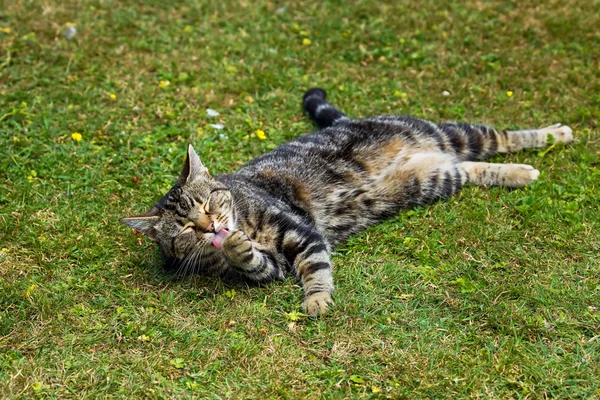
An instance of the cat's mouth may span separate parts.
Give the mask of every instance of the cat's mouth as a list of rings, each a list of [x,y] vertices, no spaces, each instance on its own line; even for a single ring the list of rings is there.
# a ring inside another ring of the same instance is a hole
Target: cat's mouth
[[[212,243],[216,248],[220,250],[225,237],[226,237],[229,232],[226,228],[222,228],[217,232],[215,233],[213,239],[212,238]]]

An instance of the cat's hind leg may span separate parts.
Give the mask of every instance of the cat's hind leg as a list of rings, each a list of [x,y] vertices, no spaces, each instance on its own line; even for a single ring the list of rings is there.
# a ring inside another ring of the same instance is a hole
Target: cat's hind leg
[[[570,143],[574,140],[571,128],[558,124],[552,125],[544,128],[512,131],[503,131],[487,126],[462,123],[444,123],[437,125],[443,133],[439,140],[444,146],[444,152],[453,152],[461,161],[473,161],[486,159],[498,153],[504,153],[515,152],[527,148],[539,148],[548,145],[548,137],[552,136],[556,142]]]
[[[528,148],[539,148],[548,145],[548,137],[551,136],[558,142],[569,143],[573,141],[572,129],[559,123],[544,128],[512,131],[506,131],[498,135],[498,146],[497,151],[500,153],[512,152]]]
[[[467,180],[467,175],[459,166],[459,159],[451,154],[440,152],[420,152],[412,154],[399,154],[384,170],[374,177],[376,184],[375,198],[392,200],[391,204],[399,204],[403,209],[431,203],[435,201],[445,199],[460,191],[463,185]],[[379,212],[380,215],[386,212]]]
[[[537,180],[540,172],[532,166],[524,164],[500,164],[480,162],[472,162],[466,161],[459,164],[461,168],[467,175],[467,181],[478,185],[493,186],[501,186],[515,188],[521,188]],[[502,153],[512,152],[528,148],[537,148],[547,146],[550,135],[557,142],[569,143],[573,141],[573,135],[570,127],[559,124],[555,124],[544,128],[513,131],[496,132],[497,152]]]
[[[477,185],[492,186],[501,186],[513,188],[521,188],[534,181],[539,177],[540,172],[532,166],[524,164],[506,164],[479,162],[460,162],[459,167],[466,177],[466,181]]]

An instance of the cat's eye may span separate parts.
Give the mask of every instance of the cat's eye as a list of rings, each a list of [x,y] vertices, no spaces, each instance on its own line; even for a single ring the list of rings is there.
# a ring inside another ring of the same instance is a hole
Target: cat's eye
[[[208,215],[212,213],[218,213],[225,205],[224,196],[228,195],[221,192],[229,192],[229,189],[225,188],[217,188],[212,190],[203,206],[204,212]],[[219,200],[221,200],[220,204],[217,204]]]
[[[192,231],[195,231],[196,227],[196,226],[193,222],[189,222],[183,226],[180,232],[183,233],[188,233]]]

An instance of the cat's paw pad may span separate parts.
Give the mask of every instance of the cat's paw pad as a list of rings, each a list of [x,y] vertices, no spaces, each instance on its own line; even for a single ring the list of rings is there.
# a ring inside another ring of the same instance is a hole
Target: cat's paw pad
[[[242,231],[237,230],[229,233],[224,239],[222,248],[224,255],[233,261],[243,261],[247,258],[251,257],[252,253],[252,243],[249,237]]]
[[[508,169],[505,176],[509,187],[521,188],[537,180],[541,172],[530,165],[520,164],[505,164]]]
[[[313,294],[307,298],[304,303],[304,307],[308,315],[312,317],[316,317],[324,314],[329,310],[329,306],[333,304],[333,300],[331,294],[328,292],[324,291],[322,292],[318,292]]]
[[[559,123],[541,129],[545,134],[549,134],[554,137],[556,141],[565,143],[567,144],[573,142],[573,136],[572,129],[568,126],[562,125]]]

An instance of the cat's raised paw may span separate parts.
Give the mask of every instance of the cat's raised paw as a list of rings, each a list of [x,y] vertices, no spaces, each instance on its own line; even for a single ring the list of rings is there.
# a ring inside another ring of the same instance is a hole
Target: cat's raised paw
[[[249,237],[242,231],[237,230],[231,232],[224,238],[222,248],[224,255],[233,262],[238,264],[250,261],[252,254],[252,243]]]
[[[324,291],[315,293],[308,297],[305,301],[304,306],[308,315],[312,317],[316,317],[325,314],[329,308],[329,306],[333,304],[333,300],[329,292]]]

